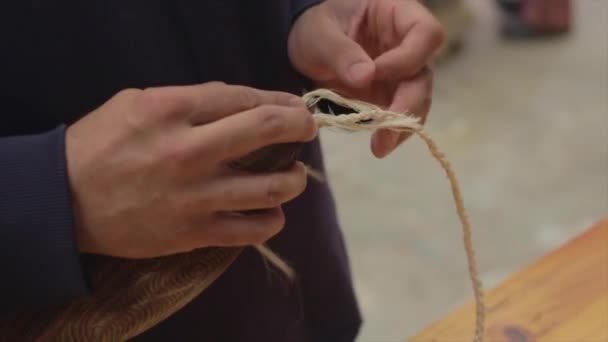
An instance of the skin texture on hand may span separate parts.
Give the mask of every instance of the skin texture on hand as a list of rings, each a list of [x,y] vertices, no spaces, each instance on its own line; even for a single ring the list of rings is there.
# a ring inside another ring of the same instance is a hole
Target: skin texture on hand
[[[363,100],[397,112],[406,112],[419,116],[423,123],[431,107],[433,80],[429,65],[444,40],[444,33],[439,23],[425,7],[416,0],[327,0],[321,4],[310,8],[302,14],[294,24],[288,40],[289,55],[292,63],[297,70],[321,86],[333,89],[347,96]],[[375,156],[381,158],[387,155],[406,139],[408,135],[379,130],[372,138],[371,149]]]
[[[202,85],[125,90],[116,95],[99,108],[68,128],[66,135],[66,148],[69,178],[74,200],[79,246],[82,252],[130,258],[152,257],[172,254],[210,246],[243,246],[263,243],[282,229],[285,221],[281,205],[302,193],[307,182],[304,166],[298,163],[288,170],[262,174],[252,174],[228,168],[229,162],[265,146],[279,143],[311,141],[316,135],[316,126],[308,110],[299,98],[287,93],[265,91],[213,82]],[[266,208],[251,215],[239,215],[234,212]]]

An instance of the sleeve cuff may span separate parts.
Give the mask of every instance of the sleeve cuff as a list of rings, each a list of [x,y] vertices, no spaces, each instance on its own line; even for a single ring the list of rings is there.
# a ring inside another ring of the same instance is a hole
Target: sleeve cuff
[[[2,310],[18,310],[24,306],[38,307],[58,303],[73,298],[87,295],[90,291],[82,264],[75,234],[71,195],[68,182],[65,149],[65,125],[49,132],[35,135],[0,138],[0,265],[3,275],[1,284],[0,299]]]
[[[290,24],[293,24],[299,17],[304,11],[313,6],[321,3],[324,0],[291,0],[290,16]]]

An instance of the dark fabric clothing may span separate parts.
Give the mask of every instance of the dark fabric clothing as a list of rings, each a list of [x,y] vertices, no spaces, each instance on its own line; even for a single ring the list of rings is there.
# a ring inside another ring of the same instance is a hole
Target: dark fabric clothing
[[[292,68],[287,57],[286,41],[291,23],[304,10],[320,0],[269,0],[265,1],[211,0],[118,0],[96,1],[59,0],[20,0],[3,2],[0,6],[0,162],[0,266],[5,277],[0,282],[0,313],[4,316],[29,307],[41,308],[92,293],[85,276],[90,269],[76,245],[64,143],[65,128],[124,88],[192,84],[215,80],[261,88],[299,93],[303,86],[301,78]],[[267,270],[259,254],[249,251],[240,256],[232,267],[202,295],[172,317],[134,340],[144,341],[353,341],[360,325],[360,317],[352,287],[347,255],[336,217],[332,195],[327,185],[311,182],[304,194],[286,205],[287,226],[269,245],[294,265],[299,277],[294,286]],[[316,168],[324,169],[319,143],[315,141],[304,148],[300,159]]]

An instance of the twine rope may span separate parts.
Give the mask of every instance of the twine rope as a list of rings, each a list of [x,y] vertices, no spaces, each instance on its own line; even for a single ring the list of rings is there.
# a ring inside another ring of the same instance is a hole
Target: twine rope
[[[483,342],[486,308],[484,300],[483,287],[480,278],[472,238],[472,228],[461,191],[459,182],[449,161],[439,149],[434,141],[423,129],[417,118],[406,114],[388,111],[372,104],[352,99],[348,99],[328,89],[318,89],[302,95],[309,109],[314,109],[313,117],[319,128],[324,127],[336,128],[352,132],[367,131],[374,131],[378,129],[387,129],[399,132],[413,132],[423,140],[433,157],[437,160],[444,171],[449,181],[458,215],[462,228],[464,245],[467,257],[468,269],[475,301],[476,312],[474,342]],[[321,100],[327,100],[343,107],[352,109],[352,113],[341,115],[319,112],[317,105]]]

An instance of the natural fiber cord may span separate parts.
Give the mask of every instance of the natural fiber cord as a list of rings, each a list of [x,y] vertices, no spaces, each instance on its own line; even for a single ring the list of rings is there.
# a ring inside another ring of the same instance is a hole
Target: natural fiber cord
[[[469,272],[476,304],[476,316],[474,342],[483,342],[485,315],[485,308],[483,288],[478,272],[472,238],[472,227],[465,206],[459,183],[451,166],[444,154],[440,151],[433,140],[422,128],[417,118],[404,114],[384,110],[372,104],[345,98],[327,89],[320,89],[307,93],[303,97],[309,108],[316,108],[317,103],[322,100],[327,100],[343,107],[353,109],[352,113],[339,115],[317,112],[313,114],[318,127],[332,127],[352,131],[371,131],[379,129],[386,129],[403,132],[414,132],[424,141],[433,156],[443,168],[450,183],[458,215],[462,225],[464,244],[466,252]]]

